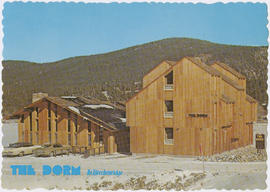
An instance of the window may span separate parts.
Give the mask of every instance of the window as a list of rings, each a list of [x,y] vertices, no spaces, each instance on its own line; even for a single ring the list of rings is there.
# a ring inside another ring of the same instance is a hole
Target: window
[[[167,118],[172,118],[173,116],[173,101],[171,100],[166,100],[165,103],[165,110],[164,117]]]
[[[166,83],[165,84],[165,90],[173,90],[173,71],[172,71],[166,75],[165,78]]]
[[[173,112],[173,101],[171,100],[166,100],[165,102],[166,108],[166,112]]]
[[[173,84],[173,71],[172,71],[165,76],[166,80],[166,84],[168,85]]]
[[[165,144],[173,144],[173,139],[174,141],[173,136],[173,128],[165,128]]]

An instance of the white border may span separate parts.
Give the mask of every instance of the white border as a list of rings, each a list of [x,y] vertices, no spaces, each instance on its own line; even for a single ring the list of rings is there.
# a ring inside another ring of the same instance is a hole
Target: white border
[[[268,30],[268,45],[270,45],[269,27],[270,27],[269,21],[270,19],[270,1],[268,0],[224,0],[220,1],[212,0],[134,0],[136,1],[128,0],[116,0],[112,1],[108,0],[71,0],[34,0],[30,1],[26,0],[2,0],[0,3],[1,13],[0,18],[1,22],[0,29],[0,37],[1,41],[0,48],[1,53],[0,54],[1,62],[2,64],[3,57],[2,52],[3,54],[3,24],[2,26],[3,17],[2,12],[3,14],[3,6],[5,2],[72,2],[79,3],[77,2],[94,3],[109,3],[116,2],[120,3],[147,2],[157,2],[168,3],[166,2],[173,3],[203,3],[208,4],[220,2],[227,3],[249,2],[256,3],[265,3],[267,4],[268,16],[267,15],[268,22],[267,26]],[[267,169],[267,177],[266,182],[267,186],[266,190],[252,190],[255,191],[270,191],[270,186],[269,188],[270,182],[269,174],[270,172],[268,167]],[[2,168],[2,131],[0,131],[0,143],[1,141],[0,148],[0,171]],[[269,135],[267,139],[267,151],[268,157],[267,164],[268,166],[270,162],[269,158],[270,150],[269,151],[270,143],[269,134],[267,135]],[[269,64],[270,57],[269,46],[268,48],[268,76],[269,78],[270,73],[270,69]],[[241,190],[217,190],[214,189],[210,190],[199,190],[202,191],[243,191]],[[268,78],[267,83],[268,85],[267,94],[270,95],[269,87],[270,83],[270,79]],[[18,192],[15,189],[11,190],[3,189],[1,184],[0,192],[1,191],[14,191]],[[46,189],[40,188],[38,189],[34,189],[30,191],[48,191]],[[2,89],[0,91],[1,95],[0,100],[2,104]],[[0,66],[1,74],[1,80],[2,78],[2,65]],[[270,119],[270,117],[269,112],[266,118]],[[269,123],[268,126],[267,131],[269,131],[270,129]],[[0,81],[0,86],[2,87],[2,81]],[[2,112],[2,105],[0,105],[0,109]],[[270,111],[270,108],[268,104],[268,112]],[[2,129],[2,123],[0,120],[0,125]],[[53,190],[49,190],[52,191],[60,191],[55,189]],[[23,191],[28,191],[30,190],[23,189],[25,190],[20,190]],[[85,190],[75,190],[78,191],[87,191]],[[1,120],[2,118],[2,114],[0,114]],[[0,172],[1,176],[2,176],[2,171]],[[0,185],[1,183],[1,178],[0,180]],[[125,191],[123,190],[118,190],[121,191]],[[143,190],[138,190],[141,191],[145,191]],[[246,190],[249,191],[251,190]]]

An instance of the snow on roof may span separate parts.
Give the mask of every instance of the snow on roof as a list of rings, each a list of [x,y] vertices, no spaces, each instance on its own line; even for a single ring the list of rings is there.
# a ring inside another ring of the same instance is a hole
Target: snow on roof
[[[85,120],[90,120],[88,118],[84,117],[82,118]]]
[[[126,122],[126,118],[119,118],[122,122]]]
[[[89,105],[85,105],[82,107],[94,109],[102,108],[113,109],[113,107],[109,105],[103,104],[95,104],[97,105],[91,104],[87,104]]]
[[[77,113],[80,114],[79,108],[78,110],[77,108],[72,106],[68,106],[68,108]]]
[[[66,99],[76,99],[78,97],[74,96],[61,96],[61,98]]]

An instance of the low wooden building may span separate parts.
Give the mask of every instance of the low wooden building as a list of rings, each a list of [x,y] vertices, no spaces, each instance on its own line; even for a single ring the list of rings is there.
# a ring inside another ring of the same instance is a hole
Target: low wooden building
[[[256,121],[257,113],[257,104],[256,100],[246,94],[246,78],[236,71],[223,63],[217,62],[210,66],[203,63],[197,58],[185,57],[178,62],[168,61],[164,61],[144,76],[143,81],[143,88],[138,93],[128,100],[126,104],[127,124],[130,128],[130,142],[131,152],[138,153],[170,154],[181,155],[209,155],[233,149],[251,144],[253,141],[253,122]]]
[[[18,131],[19,141],[29,142],[35,145],[40,145],[46,143],[59,143],[65,145],[71,145],[74,149],[82,151],[86,149],[94,151],[94,153],[100,153],[129,152],[129,129],[126,127],[125,108],[107,102],[103,102],[83,97],[68,96],[58,97],[48,97],[46,94],[34,94],[32,103],[7,118],[10,119],[18,118]]]

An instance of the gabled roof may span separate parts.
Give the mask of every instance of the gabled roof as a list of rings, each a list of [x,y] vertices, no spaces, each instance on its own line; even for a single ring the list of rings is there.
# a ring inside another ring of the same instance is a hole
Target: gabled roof
[[[81,117],[86,120],[92,121],[98,124],[103,126],[107,130],[115,131],[126,128],[125,121],[125,110],[123,107],[112,104],[106,101],[100,101],[96,99],[83,97],[71,96],[64,96],[62,97],[45,97],[25,107],[19,111],[10,116],[9,118],[15,117],[38,104],[46,100],[59,106]]]
[[[195,58],[189,57],[183,57],[187,59],[198,66],[199,67],[207,72],[212,75],[216,76],[220,76],[218,72],[217,74],[217,72],[218,71],[213,68],[209,66],[202,62],[201,61],[201,60]]]
[[[243,79],[247,78],[245,76],[238,72],[234,69],[227,65],[221,62],[215,62],[211,65],[217,64],[218,65],[224,69],[228,71],[237,77],[238,78]]]
[[[244,90],[244,88],[239,85],[238,84],[238,83],[234,81],[214,68],[205,64],[199,60],[198,60],[194,58],[188,57],[184,57],[186,58],[198,66],[212,75],[220,77],[226,82],[235,88],[239,90]]]
[[[148,71],[144,76],[145,77],[146,76],[153,71],[158,67],[164,63],[164,62],[170,65],[170,67],[176,64],[176,61],[172,61],[166,60],[164,61],[163,61]]]
[[[180,61],[183,59],[187,59],[198,66],[199,67],[210,74],[214,76],[217,76],[222,78],[222,80],[223,80],[238,90],[244,90],[244,88],[239,85],[238,84],[238,83],[234,81],[220,72],[214,68],[202,62],[198,59],[190,57],[183,57]],[[126,103],[127,103],[142,92],[144,90],[148,87],[161,76],[165,75],[166,74],[170,71],[171,71],[175,64],[176,65],[180,63],[178,62],[173,62],[174,64],[168,69],[163,73],[149,83],[148,84],[147,86],[142,89],[137,93],[134,95],[129,99],[128,99]],[[151,72],[153,70],[152,68]]]

